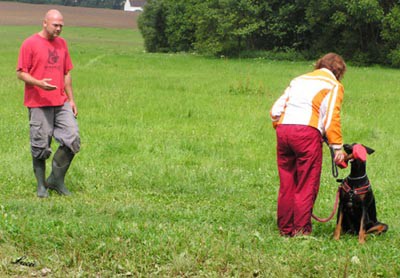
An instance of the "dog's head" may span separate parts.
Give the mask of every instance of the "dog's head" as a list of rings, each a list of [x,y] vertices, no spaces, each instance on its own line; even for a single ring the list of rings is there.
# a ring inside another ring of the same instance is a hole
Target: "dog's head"
[[[355,143],[351,144],[344,144],[343,147],[349,159],[348,160],[354,159],[362,162],[366,162],[367,158],[367,154],[369,155],[375,152],[374,150],[368,147],[361,144]]]
[[[340,168],[345,168],[347,167],[347,162],[351,162],[351,172],[349,176],[353,177],[354,178],[358,177],[362,177],[366,175],[366,165],[367,155],[374,153],[374,150],[368,147],[361,144],[355,143],[351,144],[345,144],[343,147],[347,155],[344,163],[346,167],[342,167]]]
[[[365,164],[365,163],[367,159],[367,155],[374,153],[374,150],[368,147],[361,144],[355,143],[351,144],[344,144],[343,147],[346,154],[345,160],[337,165],[342,169],[347,168],[348,164],[347,164],[349,160],[353,166],[354,162],[358,162],[358,164]]]

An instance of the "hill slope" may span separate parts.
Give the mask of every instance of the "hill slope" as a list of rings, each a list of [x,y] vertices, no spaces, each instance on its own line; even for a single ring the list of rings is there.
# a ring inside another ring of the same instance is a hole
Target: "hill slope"
[[[99,27],[108,28],[120,28],[137,29],[137,18],[140,13],[132,12],[127,12],[120,10],[103,9],[95,8],[75,7],[51,5],[30,4],[13,2],[4,2],[0,1],[0,25],[35,25],[40,26],[43,17],[47,10],[54,8],[60,10],[64,17],[65,26]]]

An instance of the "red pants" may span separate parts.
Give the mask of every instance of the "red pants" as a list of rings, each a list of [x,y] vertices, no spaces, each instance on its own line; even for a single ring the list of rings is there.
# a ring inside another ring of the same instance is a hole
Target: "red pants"
[[[299,233],[308,234],[312,231],[311,217],[313,206],[317,196],[319,188],[322,163],[322,139],[320,131],[310,126],[298,125],[279,125],[276,130],[277,134],[277,158],[280,181],[280,186],[278,199],[277,218],[278,225],[281,235],[293,236]]]

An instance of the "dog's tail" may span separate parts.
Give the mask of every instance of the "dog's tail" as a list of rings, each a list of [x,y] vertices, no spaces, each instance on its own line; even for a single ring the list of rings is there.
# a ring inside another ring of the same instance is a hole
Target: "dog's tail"
[[[383,223],[377,222],[374,226],[367,230],[367,234],[372,233],[376,235],[379,235],[383,233],[387,232],[387,231],[389,227],[388,225]]]

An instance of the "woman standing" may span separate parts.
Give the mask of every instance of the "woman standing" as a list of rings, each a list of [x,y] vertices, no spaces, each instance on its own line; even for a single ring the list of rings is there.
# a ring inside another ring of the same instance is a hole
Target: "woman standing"
[[[329,145],[334,151],[334,159],[336,163],[342,162],[344,158],[342,151],[342,138],[340,118],[340,113],[344,92],[343,86],[340,82],[346,70],[346,65],[342,57],[334,53],[328,53],[317,61],[314,71],[300,76],[292,80],[283,94],[273,105],[270,114],[277,136],[277,160],[280,182],[278,200],[277,217],[278,227],[281,235],[288,236],[307,235],[312,232],[311,216],[314,203],[319,190],[322,161],[322,137],[326,135]]]

